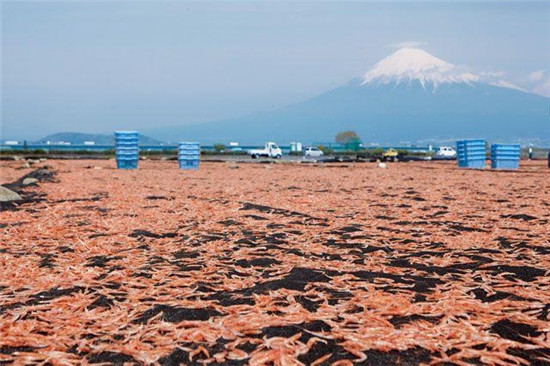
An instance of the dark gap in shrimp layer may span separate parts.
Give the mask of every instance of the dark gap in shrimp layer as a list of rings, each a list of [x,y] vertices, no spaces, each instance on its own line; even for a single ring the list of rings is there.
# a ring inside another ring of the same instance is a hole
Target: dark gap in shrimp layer
[[[168,322],[179,322],[185,320],[193,321],[208,320],[210,317],[222,315],[219,312],[213,309],[203,308],[188,308],[166,305],[162,305],[158,304],[143,313],[137,318],[133,320],[133,323],[141,323],[139,324],[147,323],[148,320],[160,313],[162,313],[161,320]]]
[[[530,343],[526,337],[536,337],[542,334],[538,329],[528,324],[514,322],[508,319],[504,319],[494,323],[491,327],[491,331],[499,335],[504,338],[512,340],[523,343]]]

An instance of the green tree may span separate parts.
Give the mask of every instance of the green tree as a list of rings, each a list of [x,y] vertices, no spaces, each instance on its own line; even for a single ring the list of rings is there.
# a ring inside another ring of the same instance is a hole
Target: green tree
[[[214,148],[217,153],[218,151],[218,153],[223,151],[224,149],[225,151],[225,145],[223,144],[216,144],[212,147]]]
[[[335,137],[335,142],[345,145],[346,149],[349,150],[358,150],[361,143],[361,140],[356,132],[352,131],[345,131],[338,133]]]

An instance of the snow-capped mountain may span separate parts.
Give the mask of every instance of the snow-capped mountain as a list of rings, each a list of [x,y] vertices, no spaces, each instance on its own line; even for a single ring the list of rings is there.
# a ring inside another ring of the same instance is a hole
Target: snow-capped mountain
[[[243,143],[261,143],[268,140],[284,143],[297,140],[306,143],[317,141],[331,141],[337,132],[350,129],[356,131],[365,142],[398,143],[402,141],[445,140],[464,138],[485,138],[492,141],[510,142],[531,139],[550,141],[550,99],[527,92],[505,80],[489,79],[467,71],[464,67],[456,66],[431,55],[421,49],[403,48],[374,65],[363,76],[352,80],[342,86],[302,102],[273,111],[232,119],[149,132],[155,137],[173,140],[174,138],[197,139],[204,143],[239,141]]]
[[[362,85],[369,84],[379,85],[393,83],[410,83],[414,81],[420,82],[423,87],[431,86],[435,89],[438,85],[448,83],[463,83],[470,84],[479,80],[479,77],[471,73],[461,71],[458,67],[433,56],[424,50],[412,48],[403,48],[380,61],[365,73],[362,79]]]

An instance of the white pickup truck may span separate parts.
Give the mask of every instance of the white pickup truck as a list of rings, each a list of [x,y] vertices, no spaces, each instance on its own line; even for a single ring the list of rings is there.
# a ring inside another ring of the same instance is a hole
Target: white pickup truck
[[[280,148],[273,142],[266,142],[265,145],[263,149],[254,149],[249,151],[249,155],[254,159],[262,157],[265,157],[278,159],[282,157],[282,152]]]

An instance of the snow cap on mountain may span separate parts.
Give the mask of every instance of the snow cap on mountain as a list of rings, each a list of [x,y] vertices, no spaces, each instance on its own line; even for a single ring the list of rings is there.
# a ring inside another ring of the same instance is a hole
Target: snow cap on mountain
[[[445,83],[465,83],[469,84],[479,80],[478,76],[461,70],[456,66],[438,58],[421,49],[404,47],[380,61],[367,71],[363,77],[362,85],[373,84],[378,85],[383,84],[419,81],[425,89],[427,84],[431,84],[434,89],[439,85]]]

